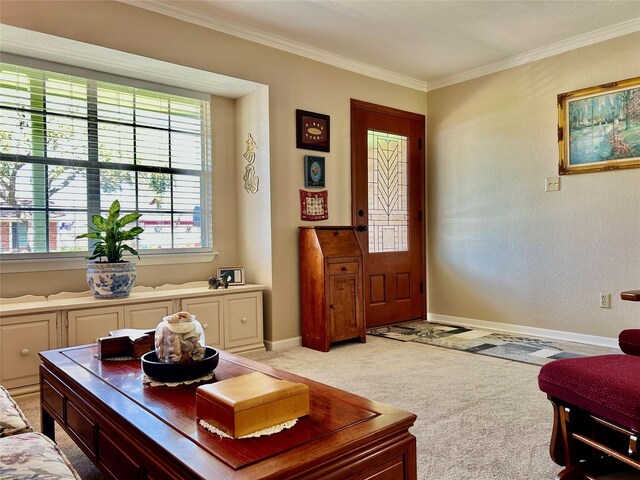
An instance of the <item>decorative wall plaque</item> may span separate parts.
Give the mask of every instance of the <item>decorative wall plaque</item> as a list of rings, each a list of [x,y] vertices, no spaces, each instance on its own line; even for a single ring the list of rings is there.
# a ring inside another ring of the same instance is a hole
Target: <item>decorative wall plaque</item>
[[[325,157],[304,155],[304,166],[305,174],[304,185],[306,188],[315,187],[325,187]]]
[[[301,220],[306,221],[311,221],[328,220],[328,191],[312,192],[300,189]]]
[[[297,148],[330,152],[330,117],[327,115],[301,110],[296,110],[296,134]]]
[[[251,134],[249,132],[246,142],[246,150],[243,156],[248,162],[245,168],[245,172],[243,176],[245,190],[249,193],[255,194],[258,190],[259,186],[259,177],[256,175],[254,165],[257,146]]]

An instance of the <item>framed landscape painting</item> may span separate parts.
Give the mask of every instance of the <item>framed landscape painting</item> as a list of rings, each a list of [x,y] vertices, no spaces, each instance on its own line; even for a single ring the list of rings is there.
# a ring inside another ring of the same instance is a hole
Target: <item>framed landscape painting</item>
[[[634,78],[560,94],[558,96],[558,140],[560,157],[559,166],[559,175],[581,173],[640,167],[640,77]]]

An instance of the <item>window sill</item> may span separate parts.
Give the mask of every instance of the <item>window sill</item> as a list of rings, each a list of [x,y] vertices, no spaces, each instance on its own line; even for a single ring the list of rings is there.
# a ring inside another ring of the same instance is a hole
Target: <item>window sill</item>
[[[85,270],[88,262],[85,258],[57,258],[55,259],[35,259],[3,260],[0,264],[0,273],[6,273],[39,272],[62,270]],[[167,253],[155,255],[151,254],[143,255],[140,260],[135,263],[140,266],[184,264],[203,263],[211,263],[218,254],[218,252],[207,252],[205,253],[183,253],[167,254]]]

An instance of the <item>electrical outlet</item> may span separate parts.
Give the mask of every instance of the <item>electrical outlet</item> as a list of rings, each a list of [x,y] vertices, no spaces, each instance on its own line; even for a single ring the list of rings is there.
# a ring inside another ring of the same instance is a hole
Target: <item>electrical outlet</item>
[[[602,308],[611,308],[611,294],[609,293],[600,293],[599,296],[599,307]]]
[[[558,177],[546,177],[545,180],[545,191],[559,191],[560,189],[560,178]]]

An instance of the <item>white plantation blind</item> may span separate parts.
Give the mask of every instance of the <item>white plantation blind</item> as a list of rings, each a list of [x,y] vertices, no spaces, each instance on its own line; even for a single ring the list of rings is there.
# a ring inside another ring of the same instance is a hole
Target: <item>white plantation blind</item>
[[[93,214],[104,214],[115,199],[119,199],[123,213],[138,212],[143,214],[138,223],[145,230],[134,247],[142,254],[146,252],[211,250],[211,190],[209,102],[201,99],[6,63],[0,63],[0,253],[14,256],[61,252],[86,252],[89,248],[87,239],[75,240],[76,235],[87,232]]]

